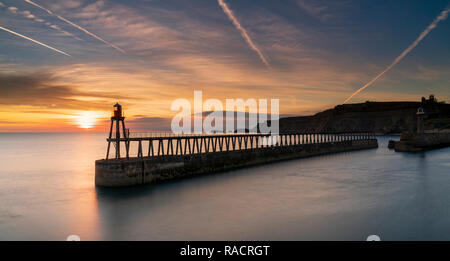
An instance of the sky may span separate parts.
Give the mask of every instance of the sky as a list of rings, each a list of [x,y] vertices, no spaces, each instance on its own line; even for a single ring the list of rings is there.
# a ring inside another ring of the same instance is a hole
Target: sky
[[[308,115],[342,104],[348,97],[386,69],[449,5],[449,0],[398,0],[394,1],[348,0],[194,0],[110,0],[38,0],[34,1],[14,0],[0,0],[0,56],[0,132],[31,131],[106,131],[113,104],[118,101],[124,106],[126,119],[131,125],[152,129],[169,122],[176,113],[170,110],[172,102],[179,98],[192,100],[194,90],[202,90],[204,99],[214,98],[224,101],[229,98],[280,99],[280,115]],[[420,97],[435,94],[439,100],[450,101],[450,19],[439,22],[419,44],[398,63],[370,86],[353,97],[350,102],[420,100]]]

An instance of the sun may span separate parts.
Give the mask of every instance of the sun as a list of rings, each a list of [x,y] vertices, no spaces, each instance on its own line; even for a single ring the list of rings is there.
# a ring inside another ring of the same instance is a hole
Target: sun
[[[83,111],[78,114],[80,115],[75,116],[75,122],[78,127],[84,129],[89,129],[95,127],[100,117],[102,116],[101,113],[93,111]]]

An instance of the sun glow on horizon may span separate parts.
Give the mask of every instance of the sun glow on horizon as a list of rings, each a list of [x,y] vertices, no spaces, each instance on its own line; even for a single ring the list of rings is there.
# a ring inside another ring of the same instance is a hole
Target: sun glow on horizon
[[[84,129],[90,129],[96,126],[101,118],[104,118],[105,115],[103,113],[94,111],[82,111],[77,115],[72,118],[74,118],[74,122],[79,128]]]

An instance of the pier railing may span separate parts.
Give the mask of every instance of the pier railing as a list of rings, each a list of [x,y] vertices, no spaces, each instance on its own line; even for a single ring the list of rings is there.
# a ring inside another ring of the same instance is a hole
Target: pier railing
[[[185,155],[231,151],[268,148],[269,147],[276,147],[295,146],[307,144],[332,143],[359,140],[368,140],[375,139],[375,134],[367,132],[345,133],[330,132],[328,133],[285,133],[276,135],[256,133],[231,133],[209,134],[182,134],[178,135],[170,133],[130,133],[119,138],[107,138],[108,146],[106,159],[109,159],[110,144],[113,143],[116,150],[115,159],[123,158],[120,154],[120,146],[124,146],[125,158],[131,158],[131,147],[134,147],[133,153],[137,158],[150,157]]]
[[[130,132],[129,135],[130,138],[149,138],[158,137],[156,138],[163,137],[185,137],[187,136],[192,137],[207,136],[228,135],[237,135],[237,133],[211,133],[205,134],[207,133],[195,134],[197,133],[189,134],[175,134],[171,132]],[[239,133],[239,135],[257,135],[260,133],[256,133],[252,132],[253,133]]]

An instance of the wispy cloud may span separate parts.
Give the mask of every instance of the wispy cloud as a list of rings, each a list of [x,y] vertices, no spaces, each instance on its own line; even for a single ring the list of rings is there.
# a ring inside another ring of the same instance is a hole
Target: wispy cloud
[[[11,5],[8,9],[10,12],[16,15],[21,15],[28,19],[29,19],[36,22],[45,24],[46,25],[52,29],[56,30],[63,34],[63,35],[70,36],[78,40],[82,40],[80,38],[64,30],[58,26],[45,21],[45,20],[38,17],[27,10],[21,11],[16,7],[12,6]]]
[[[445,20],[448,16],[449,11],[450,13],[450,7],[446,7],[440,14],[419,36],[410,46],[401,53],[401,55],[396,58],[387,68],[366,84],[355,92],[344,101],[344,104],[348,102],[350,100],[356,95],[373,84],[375,82],[387,72],[389,71],[397,64],[409,53],[436,27],[439,22]]]
[[[270,64],[269,63],[263,54],[250,37],[247,32],[245,28],[243,27],[235,16],[233,12],[224,1],[225,0],[218,0],[219,5],[220,5],[224,12],[233,23],[237,30],[239,30],[242,36],[248,44],[250,48],[254,50],[258,55],[262,61],[266,66],[270,68]]]
[[[233,17],[238,19],[247,34],[268,59],[269,70],[235,24],[216,1],[209,4],[176,0],[169,6],[163,1],[147,1],[127,2],[116,0],[103,1],[69,0],[59,1],[33,0],[52,11],[72,20],[123,48],[129,55],[122,55],[94,39],[81,44],[45,28],[54,24],[84,39],[91,38],[54,16],[23,1],[15,1],[19,10],[13,15],[4,7],[0,8],[6,15],[0,15],[0,25],[65,50],[78,58],[63,60],[57,54],[44,61],[38,60],[41,56],[25,55],[12,46],[10,41],[1,41],[1,47],[7,50],[0,55],[0,73],[25,77],[27,73],[49,71],[56,80],[51,79],[33,88],[19,88],[30,83],[18,83],[18,78],[6,78],[0,85],[0,89],[9,81],[15,81],[19,84],[1,92],[0,121],[34,121],[41,125],[52,124],[52,112],[76,116],[79,110],[95,110],[109,112],[110,104],[118,100],[126,107],[128,119],[136,119],[135,126],[145,125],[144,118],[163,125],[164,119],[173,117],[173,112],[168,109],[173,100],[180,97],[192,99],[192,89],[203,89],[205,99],[214,98],[279,98],[281,113],[306,115],[339,104],[355,90],[362,86],[361,82],[368,72],[381,72],[385,68],[370,64],[361,68],[361,61],[386,52],[386,46],[380,46],[372,50],[371,45],[361,45],[368,39],[391,42],[397,46],[402,37],[393,39],[382,31],[383,27],[372,28],[373,19],[362,19],[355,13],[359,3],[352,2],[349,11],[342,6],[350,0],[332,2],[303,0],[314,5],[310,13],[300,8],[296,0],[280,3],[268,0],[252,5],[223,0],[234,13]],[[418,76],[420,72],[411,70],[411,66],[404,66],[389,83],[390,89],[381,87],[373,93],[370,100],[388,100],[392,99],[411,100],[431,92],[440,97],[448,93],[449,76],[441,65],[447,62],[430,58],[420,60],[424,67],[436,70],[442,70],[441,74],[423,73],[422,78],[428,82],[419,81],[408,75]],[[37,121],[34,114],[10,116],[6,111],[21,111],[26,104],[29,113],[47,110]],[[23,16],[32,14],[41,22],[32,24]],[[388,3],[383,11],[396,12]],[[326,21],[321,19],[326,13],[331,15]],[[433,18],[440,10],[427,15]],[[28,32],[41,32],[38,37]],[[448,57],[444,47],[442,57]],[[381,36],[374,39],[374,33]],[[137,61],[136,56],[145,61]],[[100,96],[109,93],[107,98]],[[425,27],[432,21],[426,21]]]
[[[299,6],[303,9],[310,14],[314,16],[322,16],[324,12],[325,11],[327,10],[327,6],[319,5],[317,3],[308,1],[306,0],[299,0],[298,3]]]
[[[119,51],[123,53],[127,53],[124,50],[113,44],[108,41],[105,40],[99,36],[78,25],[67,19],[61,16],[54,13],[50,10],[32,1],[28,0],[23,0],[26,2],[45,11],[50,14],[55,16],[62,21],[63,21],[80,30],[90,36],[94,38]]]
[[[11,7],[8,7],[8,10],[12,13],[16,14],[18,10],[19,9],[13,6],[9,6]]]
[[[90,109],[99,109],[104,108],[105,100],[108,101],[115,99],[126,99],[121,94],[110,92],[100,92],[89,90],[80,90],[77,85],[65,82],[52,73],[41,71],[43,72],[25,73],[18,73],[12,74],[0,73],[0,92],[2,93],[0,100],[0,105],[18,105],[25,104],[29,106],[35,106],[41,109],[77,109],[81,108]]]
[[[28,37],[13,31],[6,28],[0,26],[0,29],[10,33],[28,40],[40,45],[57,52],[64,55],[71,57],[71,55],[67,54],[67,53],[55,48],[43,43]]]
[[[355,6],[352,0],[341,0],[337,1],[319,0],[297,0],[297,5],[304,11],[309,15],[323,22],[329,22],[333,20],[337,22],[347,12],[351,10]]]

